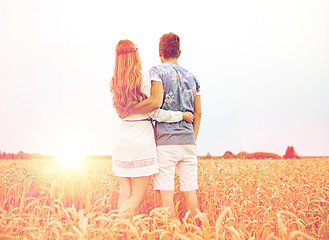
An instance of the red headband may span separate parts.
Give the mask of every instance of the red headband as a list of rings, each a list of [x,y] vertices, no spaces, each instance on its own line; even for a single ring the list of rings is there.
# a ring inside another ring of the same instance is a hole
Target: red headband
[[[117,52],[117,55],[121,55],[130,53],[135,52],[137,52],[138,48],[136,47],[134,47],[134,48],[127,51]]]

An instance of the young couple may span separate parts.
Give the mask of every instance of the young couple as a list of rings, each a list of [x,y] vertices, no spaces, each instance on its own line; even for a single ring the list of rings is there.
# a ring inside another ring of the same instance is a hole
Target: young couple
[[[136,210],[144,198],[152,175],[154,175],[154,189],[159,190],[163,207],[169,207],[170,216],[175,217],[173,197],[174,193],[174,180],[176,167],[180,181],[180,189],[183,194],[186,208],[195,216],[198,203],[196,192],[198,187],[197,180],[197,160],[196,139],[198,134],[201,118],[201,100],[199,83],[192,73],[177,64],[177,60],[181,53],[179,37],[172,33],[161,36],[159,46],[159,54],[162,64],[151,68],[148,75],[141,72],[142,68],[140,58],[137,47],[130,40],[121,40],[117,45],[114,72],[110,85],[110,89],[113,97],[113,104],[119,116],[123,120],[120,127],[119,137],[112,153],[113,171],[119,182],[119,189],[118,209],[123,210],[129,209]],[[155,120],[155,127],[151,121]]]

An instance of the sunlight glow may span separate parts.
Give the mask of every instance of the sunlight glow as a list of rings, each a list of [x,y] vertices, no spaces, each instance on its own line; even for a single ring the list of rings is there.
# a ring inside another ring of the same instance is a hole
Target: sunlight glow
[[[80,170],[80,166],[82,159],[83,155],[81,149],[78,147],[73,145],[73,146],[68,145],[67,147],[63,148],[58,156],[59,157],[58,159],[61,166],[62,167],[68,169],[73,169]]]
[[[78,169],[80,168],[81,156],[76,155],[72,153],[66,153],[68,154],[64,154],[58,158],[60,162],[62,167],[67,168],[71,168]]]

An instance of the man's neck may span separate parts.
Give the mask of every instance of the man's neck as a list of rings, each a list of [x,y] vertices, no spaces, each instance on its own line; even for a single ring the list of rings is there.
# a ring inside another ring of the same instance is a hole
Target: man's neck
[[[179,65],[177,61],[177,58],[170,58],[168,59],[163,59],[163,63],[169,62],[170,63],[177,65]]]

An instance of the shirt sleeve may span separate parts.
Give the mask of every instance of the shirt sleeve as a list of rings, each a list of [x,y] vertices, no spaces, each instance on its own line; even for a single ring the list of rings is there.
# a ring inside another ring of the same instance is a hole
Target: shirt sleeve
[[[159,122],[180,122],[183,118],[183,113],[179,111],[174,111],[159,109],[156,110],[152,112],[149,112],[148,115],[153,119]]]
[[[153,67],[149,70],[150,80],[153,81],[157,81],[162,82],[160,71],[155,67]]]
[[[194,95],[201,95],[200,87],[200,83],[198,79],[196,78],[195,77],[196,87],[196,94]]]

